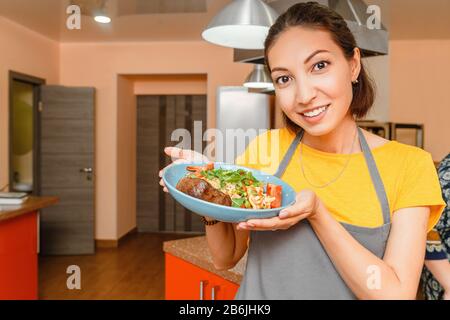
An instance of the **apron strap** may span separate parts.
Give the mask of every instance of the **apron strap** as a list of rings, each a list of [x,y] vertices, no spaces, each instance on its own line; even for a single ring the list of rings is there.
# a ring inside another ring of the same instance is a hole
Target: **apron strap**
[[[363,152],[368,169],[380,204],[383,215],[383,223],[386,224],[390,222],[391,218],[390,213],[389,202],[388,202],[383,182],[382,181],[371,151],[363,134],[361,129],[357,127],[360,144],[361,148]],[[281,178],[288,165],[304,134],[304,130],[300,129],[289,147],[280,164],[275,174],[276,177]]]
[[[282,174],[283,174],[287,167],[293,155],[303,136],[304,130],[300,129],[296,136],[289,147],[280,164],[275,174],[273,175],[281,179]]]
[[[384,224],[389,223],[391,218],[390,213],[389,202],[388,202],[383,182],[382,181],[374,159],[371,151],[369,147],[361,129],[357,126],[361,148],[363,151],[367,166],[373,182],[377,196],[379,200],[383,214],[383,218]]]

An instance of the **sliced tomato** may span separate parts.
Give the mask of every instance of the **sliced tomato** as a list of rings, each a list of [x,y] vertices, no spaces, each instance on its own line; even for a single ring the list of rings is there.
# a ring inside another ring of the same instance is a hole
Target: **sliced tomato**
[[[203,168],[204,167],[198,166],[188,166],[187,165],[186,170],[193,172],[200,172]]]
[[[214,169],[214,163],[212,162],[209,163],[203,166],[188,166],[187,165],[186,170],[193,172],[200,172],[204,170],[210,170]]]
[[[277,208],[281,206],[282,194],[282,186],[268,183],[270,184],[267,184],[267,194],[270,196],[275,198],[275,200],[271,202],[271,208]]]

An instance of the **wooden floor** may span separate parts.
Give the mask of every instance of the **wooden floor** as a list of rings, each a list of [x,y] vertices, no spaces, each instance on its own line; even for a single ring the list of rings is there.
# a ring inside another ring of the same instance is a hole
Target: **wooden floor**
[[[97,250],[95,255],[73,256],[39,256],[39,299],[160,299],[164,299],[164,257],[162,249],[163,241],[189,237],[196,235],[179,234],[135,233],[126,237],[118,248],[102,248]],[[67,279],[70,275],[66,273],[67,267],[71,265],[78,265],[81,270],[81,290],[68,290],[66,283]]]

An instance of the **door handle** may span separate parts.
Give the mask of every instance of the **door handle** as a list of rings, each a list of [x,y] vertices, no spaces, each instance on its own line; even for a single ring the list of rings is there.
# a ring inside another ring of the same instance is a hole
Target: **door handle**
[[[211,290],[211,300],[215,300],[215,295],[216,289],[215,291],[216,287],[217,286],[213,286]]]
[[[89,181],[93,180],[92,179],[92,177],[93,169],[90,167],[87,167],[80,169],[80,173],[87,173],[87,175],[86,179]]]
[[[204,288],[207,282],[208,281],[202,280],[200,280],[200,289],[199,300],[204,300]]]

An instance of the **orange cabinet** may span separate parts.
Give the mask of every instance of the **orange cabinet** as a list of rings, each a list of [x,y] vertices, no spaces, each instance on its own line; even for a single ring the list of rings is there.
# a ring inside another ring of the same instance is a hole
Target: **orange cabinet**
[[[172,255],[165,252],[165,300],[232,300],[240,286],[219,276]]]
[[[8,299],[38,299],[38,268],[37,245],[37,212],[32,212],[4,221],[0,221],[0,300]]]

